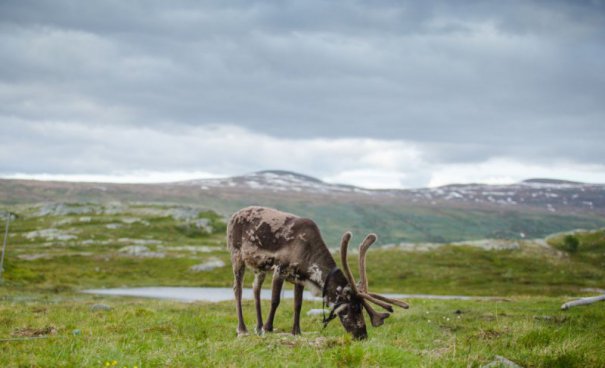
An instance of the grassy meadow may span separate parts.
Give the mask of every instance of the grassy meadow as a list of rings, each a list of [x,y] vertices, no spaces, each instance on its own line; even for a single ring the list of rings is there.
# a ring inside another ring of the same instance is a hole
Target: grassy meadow
[[[567,234],[553,235],[545,241],[516,241],[514,249],[488,250],[473,246],[445,245],[429,251],[409,251],[401,248],[373,249],[367,254],[370,289],[379,292],[440,294],[497,297],[471,300],[442,300],[410,299],[410,310],[397,310],[381,328],[370,328],[368,341],[352,341],[337,321],[322,330],[319,316],[306,316],[307,310],[321,307],[320,302],[303,302],[302,337],[287,335],[292,323],[292,300],[284,300],[276,316],[276,333],[235,338],[236,317],[233,303],[189,303],[134,298],[87,295],[78,291],[88,288],[136,286],[231,286],[232,278],[228,254],[224,246],[225,226],[223,219],[208,209],[157,204],[78,204],[66,205],[41,205],[10,208],[19,215],[11,224],[3,282],[0,286],[0,355],[5,367],[84,367],[283,366],[358,366],[481,367],[500,355],[525,367],[605,367],[605,307],[602,303],[560,311],[561,303],[577,297],[596,294],[592,289],[605,288],[605,230],[577,232],[572,242]],[[244,309],[249,330],[254,326],[253,301],[246,301]],[[226,265],[197,273],[192,266],[220,261]],[[354,240],[361,240],[362,234],[354,233]],[[269,302],[264,302],[264,312],[268,312]]]

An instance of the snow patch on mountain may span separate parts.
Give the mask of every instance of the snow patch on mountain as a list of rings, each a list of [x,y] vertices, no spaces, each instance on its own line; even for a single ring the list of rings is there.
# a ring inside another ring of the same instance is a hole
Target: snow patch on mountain
[[[198,186],[201,190],[224,189],[263,191],[278,193],[304,193],[334,195],[354,195],[359,194],[376,198],[397,198],[407,200],[413,203],[422,203],[438,206],[440,202],[466,203],[508,207],[519,206],[529,206],[556,213],[561,209],[572,209],[573,211],[605,209],[605,184],[590,184],[550,179],[531,179],[519,183],[506,185],[468,184],[457,184],[431,188],[409,189],[368,189],[347,185],[327,183],[315,178],[293,172],[273,170],[257,172],[245,175],[228,178],[196,180],[178,183],[178,185]]]
[[[194,185],[199,186],[203,190],[208,190],[212,188],[243,188],[255,190],[266,190],[276,192],[286,192],[290,191],[299,192],[324,193],[324,194],[337,193],[349,193],[372,194],[374,191],[347,185],[335,184],[326,183],[318,179],[304,175],[285,171],[262,171],[241,176],[219,179],[204,179],[178,183],[182,185]]]

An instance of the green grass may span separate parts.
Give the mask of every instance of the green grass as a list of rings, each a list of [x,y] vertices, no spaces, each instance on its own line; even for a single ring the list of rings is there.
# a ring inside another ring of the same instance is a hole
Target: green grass
[[[397,250],[381,250],[368,253],[368,276],[372,285],[391,292],[401,292],[476,295],[578,295],[583,287],[603,287],[605,276],[605,269],[589,262],[573,259],[564,254],[545,252],[530,246],[516,250],[489,251],[470,247],[448,246],[430,252],[404,252]],[[605,259],[605,254],[601,254],[600,259]]]
[[[233,303],[185,303],[127,298],[93,296],[77,293],[83,289],[97,287],[140,286],[230,286],[233,282],[225,245],[224,222],[213,212],[201,211],[190,219],[176,219],[169,214],[173,206],[138,204],[129,206],[122,212],[37,217],[35,208],[22,208],[18,219],[12,224],[5,265],[4,283],[0,286],[0,349],[3,364],[8,367],[35,366],[81,366],[102,367],[115,361],[118,367],[249,366],[335,367],[360,366],[480,367],[500,355],[527,367],[605,367],[605,310],[602,303],[560,312],[560,305],[574,296],[587,295],[583,288],[605,288],[605,234],[604,230],[575,233],[580,245],[573,254],[562,250],[563,235],[549,237],[553,250],[530,241],[522,242],[520,249],[492,251],[464,246],[445,246],[429,252],[410,252],[399,249],[372,249],[368,254],[369,287],[376,292],[454,294],[505,297],[494,300],[446,301],[412,299],[410,310],[397,310],[381,328],[369,328],[369,341],[353,342],[336,321],[323,331],[318,317],[304,315],[309,308],[320,308],[320,303],[303,303],[302,338],[279,333],[235,338],[236,318]],[[151,252],[164,252],[165,258],[143,258],[122,253],[120,248],[143,241]],[[291,330],[292,300],[284,300],[277,314],[276,326],[280,333]],[[66,240],[31,238],[27,233],[52,228],[76,238]],[[227,266],[206,272],[191,272],[188,268],[211,258],[224,260]],[[254,326],[253,303],[247,300],[244,308],[249,329]],[[98,302],[112,306],[110,311],[92,311],[90,307]],[[199,218],[207,219],[213,230],[209,231],[194,225]],[[185,246],[204,248],[208,252],[191,252]],[[47,258],[31,260],[23,258],[41,254]],[[42,338],[28,339],[37,333],[43,333]],[[248,271],[246,285],[251,285],[251,275]],[[263,303],[266,315],[268,302]]]
[[[375,231],[379,236],[378,245],[403,242],[449,242],[487,238],[514,239],[522,238],[521,233],[528,238],[541,238],[552,233],[579,228],[593,229],[605,226],[605,220],[602,216],[588,215],[571,215],[519,210],[459,208],[439,204],[434,206],[412,204],[368,203],[335,202],[327,200],[304,201],[276,199],[262,200],[262,204],[311,218],[317,222],[327,243],[336,248],[344,231],[351,230],[355,234],[366,234]],[[231,213],[240,207],[230,206],[223,213]]]
[[[446,246],[430,252],[409,252],[396,249],[375,249],[368,253],[368,273],[371,286],[375,290],[398,293],[420,293],[498,296],[523,295],[582,295],[582,288],[599,288],[604,286],[605,267],[599,266],[604,262],[605,254],[588,256],[542,251],[530,246],[517,250],[489,251],[475,248],[458,246]],[[6,282],[14,287],[26,290],[76,290],[93,287],[150,286],[231,286],[233,280],[228,252],[222,248],[213,252],[196,255],[177,253],[167,258],[141,258],[123,255],[113,248],[105,247],[104,252],[87,256],[70,255],[63,249],[59,255],[49,259],[25,260],[9,257],[6,263]],[[190,267],[211,257],[223,260],[227,266],[204,272],[190,272]],[[355,270],[357,261],[355,255],[350,255],[350,262]],[[251,285],[252,273],[247,272],[247,284]]]
[[[208,211],[200,211],[192,220],[175,219],[165,212],[175,209],[171,206],[138,204],[127,208],[122,213],[51,216],[37,216],[35,210],[31,210],[12,223],[5,267],[5,279],[8,284],[19,289],[46,291],[77,290],[93,287],[148,286],[230,286],[233,280],[230,268],[230,257],[225,246],[225,224],[218,215]],[[531,241],[521,242],[521,249],[493,251],[463,246],[445,246],[431,252],[408,252],[397,249],[372,249],[368,254],[368,270],[370,283],[375,289],[388,292],[509,296],[514,295],[580,295],[585,287],[604,287],[605,273],[605,250],[603,230],[578,234],[581,239],[578,252],[571,254],[563,251],[549,250]],[[145,258],[124,254],[120,249],[138,242],[145,242],[150,251],[165,253],[165,258]],[[31,232],[52,228],[76,238],[66,240],[31,238]],[[190,272],[190,267],[212,258],[224,261],[227,266],[206,272]],[[195,226],[195,221],[204,217],[214,229],[210,232]],[[182,247],[208,247],[209,252],[189,252]],[[555,248],[560,248],[562,235],[548,238]],[[44,256],[39,259],[31,260],[23,258],[32,255]],[[350,259],[352,265],[357,264],[354,253]],[[120,227],[108,229],[113,223]],[[357,232],[355,241],[362,238]],[[252,282],[248,271],[248,285]]]
[[[330,367],[364,366],[475,367],[488,363],[498,354],[527,367],[597,367],[605,365],[605,310],[601,304],[559,312],[560,299],[556,298],[514,298],[510,301],[445,301],[413,300],[411,310],[395,312],[380,328],[369,328],[369,340],[361,342],[352,341],[336,321],[322,331],[319,317],[302,316],[303,337],[280,333],[290,329],[292,319],[291,300],[285,300],[277,313],[275,333],[235,338],[236,319],[232,303],[189,303],[65,294],[58,296],[7,293],[4,289],[0,306],[0,339],[15,339],[30,335],[36,330],[55,329],[43,339],[0,341],[4,366],[76,366],[99,367],[115,360],[119,367],[251,366]],[[247,301],[244,306],[248,325],[253,326],[253,304]],[[105,303],[112,308],[108,311],[92,311],[90,307],[96,303]],[[321,306],[317,303],[304,302],[303,311]],[[265,312],[269,303],[264,303]]]

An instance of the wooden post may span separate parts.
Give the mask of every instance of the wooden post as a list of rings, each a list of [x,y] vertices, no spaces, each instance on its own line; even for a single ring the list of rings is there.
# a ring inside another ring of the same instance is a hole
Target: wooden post
[[[572,301],[563,304],[561,307],[562,310],[566,310],[572,307],[577,306],[591,304],[600,301],[605,301],[605,294],[601,295],[592,297],[587,297]]]
[[[11,212],[7,212],[7,214],[5,232],[3,244],[2,251],[0,259],[0,281],[4,280],[3,279],[3,267],[5,251],[6,246],[7,242],[9,226],[10,218],[12,214]]]

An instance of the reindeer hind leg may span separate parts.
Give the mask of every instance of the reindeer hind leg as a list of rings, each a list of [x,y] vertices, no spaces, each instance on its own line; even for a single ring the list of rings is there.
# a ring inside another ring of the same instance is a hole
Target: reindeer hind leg
[[[284,282],[284,278],[280,274],[278,269],[273,273],[272,287],[271,308],[267,319],[264,328],[266,332],[273,332],[273,324],[276,311],[280,303],[281,293],[283,286]]]

